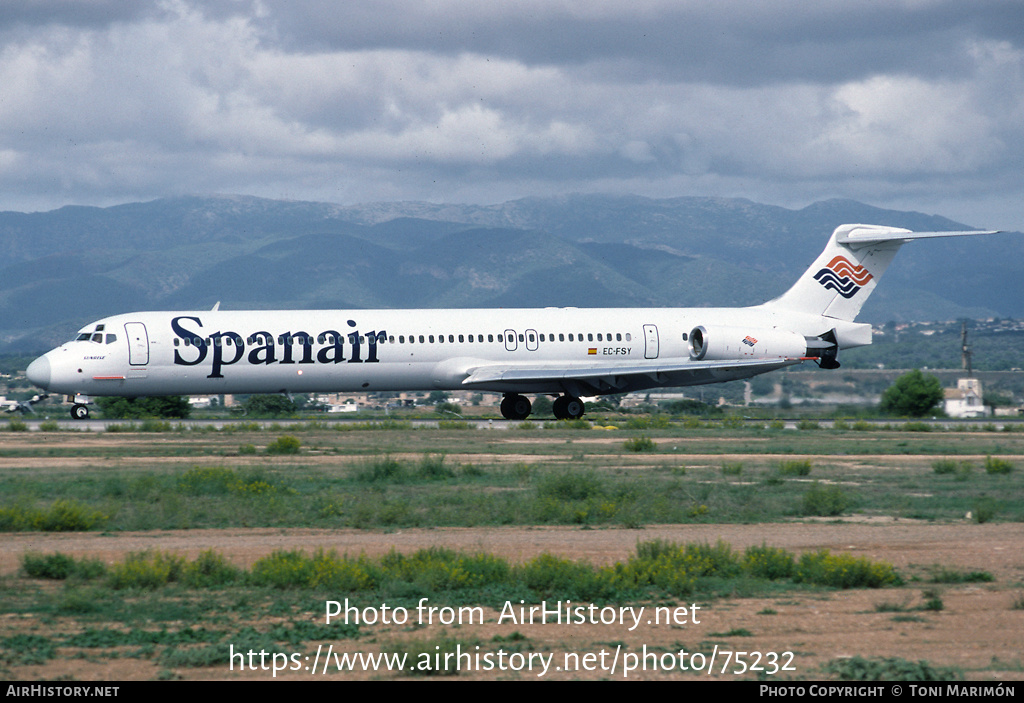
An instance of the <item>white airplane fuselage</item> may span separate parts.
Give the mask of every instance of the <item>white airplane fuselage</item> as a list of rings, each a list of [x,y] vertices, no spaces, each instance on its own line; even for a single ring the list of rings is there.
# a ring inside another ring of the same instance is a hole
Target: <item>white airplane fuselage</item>
[[[795,348],[784,350],[791,357],[805,357],[802,335],[815,336],[835,327],[836,321],[795,315],[783,316],[758,306],[750,308],[648,309],[518,309],[144,312],[108,317],[83,329],[78,338],[46,354],[50,378],[42,386],[56,393],[96,396],[134,396],[184,394],[457,390],[469,387],[498,392],[562,393],[565,381],[555,378],[528,383],[494,381],[465,384],[475,369],[503,366],[578,370],[612,366],[661,368],[667,364],[701,366],[690,358],[689,338],[693,328],[722,326],[754,331],[781,328],[800,332]],[[740,366],[708,369],[698,379],[680,371],[676,380],[640,375],[613,392],[669,385],[690,385],[748,377],[769,369]],[[861,325],[849,325],[849,347],[870,342],[870,330]],[[745,355],[738,348],[736,360],[759,358],[759,350],[749,346]]]
[[[822,253],[785,294],[760,305],[738,308],[600,308],[376,310],[201,311],[141,312],[104,318],[83,328],[77,337],[32,362],[26,373],[36,386],[75,398],[74,417],[85,417],[90,396],[127,396],[271,393],[479,390],[505,393],[501,412],[508,418],[526,418],[531,408],[523,393],[558,395],[553,407],[556,417],[579,417],[585,412],[580,396],[620,393],[656,387],[697,385],[741,379],[814,358],[823,368],[838,368],[838,351],[871,343],[871,327],[853,320],[901,245],[913,239],[990,233],[986,232],[918,232],[872,225],[844,225],[836,229]]]

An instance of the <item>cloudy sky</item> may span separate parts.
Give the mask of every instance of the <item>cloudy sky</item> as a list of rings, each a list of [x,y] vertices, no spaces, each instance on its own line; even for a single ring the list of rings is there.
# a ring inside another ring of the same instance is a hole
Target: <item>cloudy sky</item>
[[[47,210],[69,204],[106,205],[186,193],[233,193],[343,203],[389,200],[494,203],[531,195],[579,192],[729,196],[795,208],[834,196],[948,216],[975,226],[1024,229],[1024,3],[1019,0],[833,0],[822,2],[787,0],[383,0],[375,2],[312,0],[4,0],[0,5],[0,210]]]

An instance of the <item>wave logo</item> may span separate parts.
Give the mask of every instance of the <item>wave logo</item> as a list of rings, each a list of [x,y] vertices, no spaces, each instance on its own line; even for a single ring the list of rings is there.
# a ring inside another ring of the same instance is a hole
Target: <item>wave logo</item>
[[[853,264],[842,255],[835,257],[823,268],[814,275],[815,279],[827,289],[833,289],[845,298],[849,299],[873,278],[872,274],[863,266]]]

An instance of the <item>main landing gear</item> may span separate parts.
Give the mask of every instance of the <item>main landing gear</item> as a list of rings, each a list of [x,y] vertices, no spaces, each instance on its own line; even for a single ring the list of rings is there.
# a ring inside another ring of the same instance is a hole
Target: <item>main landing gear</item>
[[[71,417],[76,420],[84,420],[89,418],[89,409],[87,405],[79,403],[78,404],[74,404],[70,411]]]
[[[501,414],[504,418],[510,420],[523,420],[527,418],[532,410],[532,404],[526,397],[518,394],[505,394],[501,402],[500,407]]]
[[[507,394],[503,397],[500,407],[502,415],[507,420],[524,420],[529,416],[532,410],[532,405],[527,397],[517,394]],[[553,412],[556,419],[577,419],[583,416],[585,412],[585,404],[577,397],[569,395],[562,395],[553,402]]]

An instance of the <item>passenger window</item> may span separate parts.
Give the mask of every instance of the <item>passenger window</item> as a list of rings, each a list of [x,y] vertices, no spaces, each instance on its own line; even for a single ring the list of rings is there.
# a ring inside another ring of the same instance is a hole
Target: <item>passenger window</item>
[[[626,333],[626,341],[631,341],[631,335],[630,333]]]
[[[464,342],[464,335],[460,334],[458,337],[458,340],[460,343]]]

